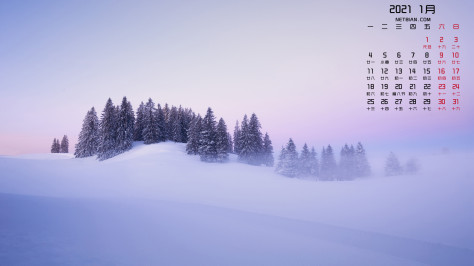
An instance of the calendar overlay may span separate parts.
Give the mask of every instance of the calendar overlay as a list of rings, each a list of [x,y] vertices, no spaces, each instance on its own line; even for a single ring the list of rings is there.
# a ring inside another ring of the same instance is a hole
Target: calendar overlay
[[[436,5],[421,5],[417,6],[405,5],[390,5],[389,12],[395,15],[391,22],[381,24],[367,25],[367,29],[376,34],[393,31],[399,33],[404,31],[417,34],[416,41],[407,43],[406,47],[382,51],[374,49],[367,52],[366,63],[366,104],[365,108],[369,111],[428,112],[436,111],[441,112],[457,112],[462,110],[462,52],[462,39],[460,35],[463,26],[457,23],[435,23],[433,18],[436,13]]]

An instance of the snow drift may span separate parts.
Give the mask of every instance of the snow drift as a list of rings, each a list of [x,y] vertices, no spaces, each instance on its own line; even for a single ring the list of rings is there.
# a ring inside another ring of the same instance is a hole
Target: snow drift
[[[0,157],[0,264],[13,265],[136,265],[151,264],[180,265],[196,264],[201,265],[299,265],[303,264],[384,265],[474,265],[474,206],[473,153],[427,156],[421,159],[424,171],[417,175],[385,177],[380,176],[343,182],[321,182],[283,177],[274,173],[273,169],[237,163],[234,156],[228,164],[201,163],[198,157],[186,155],[183,144],[166,142],[150,145],[135,143],[134,149],[101,163],[93,158],[74,159],[50,154],[16,157]]]

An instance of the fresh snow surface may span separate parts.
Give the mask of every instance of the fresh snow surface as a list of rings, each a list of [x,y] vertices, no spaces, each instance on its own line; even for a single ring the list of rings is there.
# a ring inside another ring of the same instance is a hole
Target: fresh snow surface
[[[217,164],[199,162],[199,157],[185,155],[185,145],[168,142],[150,145],[136,143],[132,150],[101,163],[94,158],[72,159],[70,155],[52,154],[28,156],[0,157],[0,265],[474,265],[474,153],[440,154],[418,158],[422,167],[418,175],[384,177],[380,174],[384,158],[369,158],[375,173],[373,177],[353,181],[325,182],[288,178],[275,174],[272,168],[258,167],[237,163],[234,155],[229,163]]]

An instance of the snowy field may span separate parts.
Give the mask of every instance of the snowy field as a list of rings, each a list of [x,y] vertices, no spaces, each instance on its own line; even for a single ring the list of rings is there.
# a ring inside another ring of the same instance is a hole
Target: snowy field
[[[288,178],[275,174],[271,168],[251,166],[235,162],[236,158],[225,164],[212,164],[200,162],[198,157],[185,155],[184,145],[167,142],[150,145],[136,144],[131,151],[100,163],[93,158],[75,159],[68,155],[48,154],[0,158],[0,265],[474,265],[474,153],[458,153],[431,155],[419,159],[423,168],[418,175],[385,177],[380,174],[384,158],[369,158],[376,173],[370,178],[339,182],[322,182]]]

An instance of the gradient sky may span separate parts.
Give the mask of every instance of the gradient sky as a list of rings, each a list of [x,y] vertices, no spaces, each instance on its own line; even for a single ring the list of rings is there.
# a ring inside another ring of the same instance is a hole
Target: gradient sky
[[[0,1],[0,147],[0,154],[12,154],[49,152],[52,139],[67,134],[71,142],[71,149],[76,142],[86,111],[93,106],[101,112],[109,96],[117,105],[123,96],[127,96],[135,108],[150,97],[156,102],[189,107],[202,114],[208,106],[212,106],[217,117],[224,117],[231,131],[236,120],[254,112],[259,116],[264,130],[270,132],[276,151],[292,136],[299,149],[305,141],[319,148],[330,143],[337,148],[347,142],[363,141],[372,150],[405,147],[415,149],[474,148],[474,119],[473,65],[474,21],[471,13],[474,8],[472,1],[405,1],[398,4],[412,4],[418,17],[418,4],[436,4],[436,12],[432,23],[461,23],[462,94],[462,112],[403,112],[369,112],[365,111],[366,61],[368,51],[408,51],[420,47],[426,35],[404,31],[368,31],[367,25],[393,22],[394,15],[387,12],[392,1],[252,1]]]

